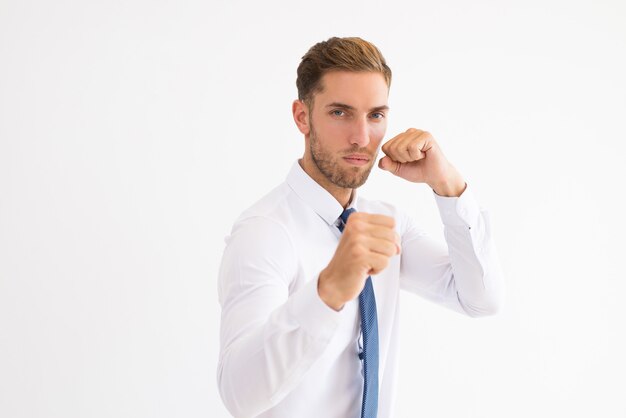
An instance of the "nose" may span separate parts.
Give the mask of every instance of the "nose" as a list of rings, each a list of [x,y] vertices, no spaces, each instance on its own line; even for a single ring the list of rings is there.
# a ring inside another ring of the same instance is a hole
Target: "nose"
[[[352,130],[350,138],[350,142],[352,145],[356,145],[360,147],[363,147],[368,145],[370,141],[369,130],[368,122],[366,118],[356,118],[352,127]]]

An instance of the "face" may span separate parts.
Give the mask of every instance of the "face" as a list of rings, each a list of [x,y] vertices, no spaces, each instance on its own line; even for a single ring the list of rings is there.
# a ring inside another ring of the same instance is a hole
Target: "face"
[[[309,133],[305,135],[306,145],[304,160],[309,159],[322,183],[326,183],[341,188],[358,188],[366,181],[375,162],[381,142],[386,130],[388,109],[387,105],[388,87],[382,74],[373,72],[358,72],[334,71],[324,75],[322,79],[323,91],[315,94],[313,108],[309,110]]]

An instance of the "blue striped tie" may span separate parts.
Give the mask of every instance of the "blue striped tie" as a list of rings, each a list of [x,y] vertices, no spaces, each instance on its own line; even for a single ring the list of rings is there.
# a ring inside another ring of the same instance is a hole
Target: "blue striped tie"
[[[363,350],[358,354],[363,363],[364,388],[362,402],[361,418],[374,418],[377,416],[378,404],[378,377],[379,355],[378,328],[377,314],[375,296],[370,275],[366,280],[364,288],[359,295],[359,309],[361,320],[361,331],[363,335]],[[341,221],[338,227],[342,233],[349,217],[355,210],[351,208],[345,210],[341,215]]]

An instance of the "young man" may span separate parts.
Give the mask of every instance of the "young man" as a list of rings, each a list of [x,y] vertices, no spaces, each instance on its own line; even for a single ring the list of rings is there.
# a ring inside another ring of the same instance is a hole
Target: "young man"
[[[447,247],[426,235],[411,219],[391,205],[363,198],[356,191],[366,180],[377,159],[386,128],[388,112],[387,101],[392,73],[376,46],[359,38],[333,38],[315,45],[304,55],[297,72],[298,99],[292,105],[294,121],[305,139],[304,157],[295,162],[285,181],[240,216],[227,240],[219,275],[219,295],[222,312],[218,382],[222,398],[229,411],[236,417],[392,417],[398,345],[398,296],[401,288],[471,316],[493,315],[498,310],[501,276],[486,210],[481,210],[462,176],[446,158],[430,133],[412,127],[382,145],[384,156],[377,165],[404,180],[430,185],[441,215]]]

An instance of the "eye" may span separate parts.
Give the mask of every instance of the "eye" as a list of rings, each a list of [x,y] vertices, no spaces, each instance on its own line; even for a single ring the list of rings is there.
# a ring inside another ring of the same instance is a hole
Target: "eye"
[[[376,112],[372,114],[372,117],[375,119],[380,119],[384,118],[385,115],[381,112]]]
[[[331,111],[331,114],[335,116],[341,116],[345,113],[344,112],[343,110],[336,109]]]

